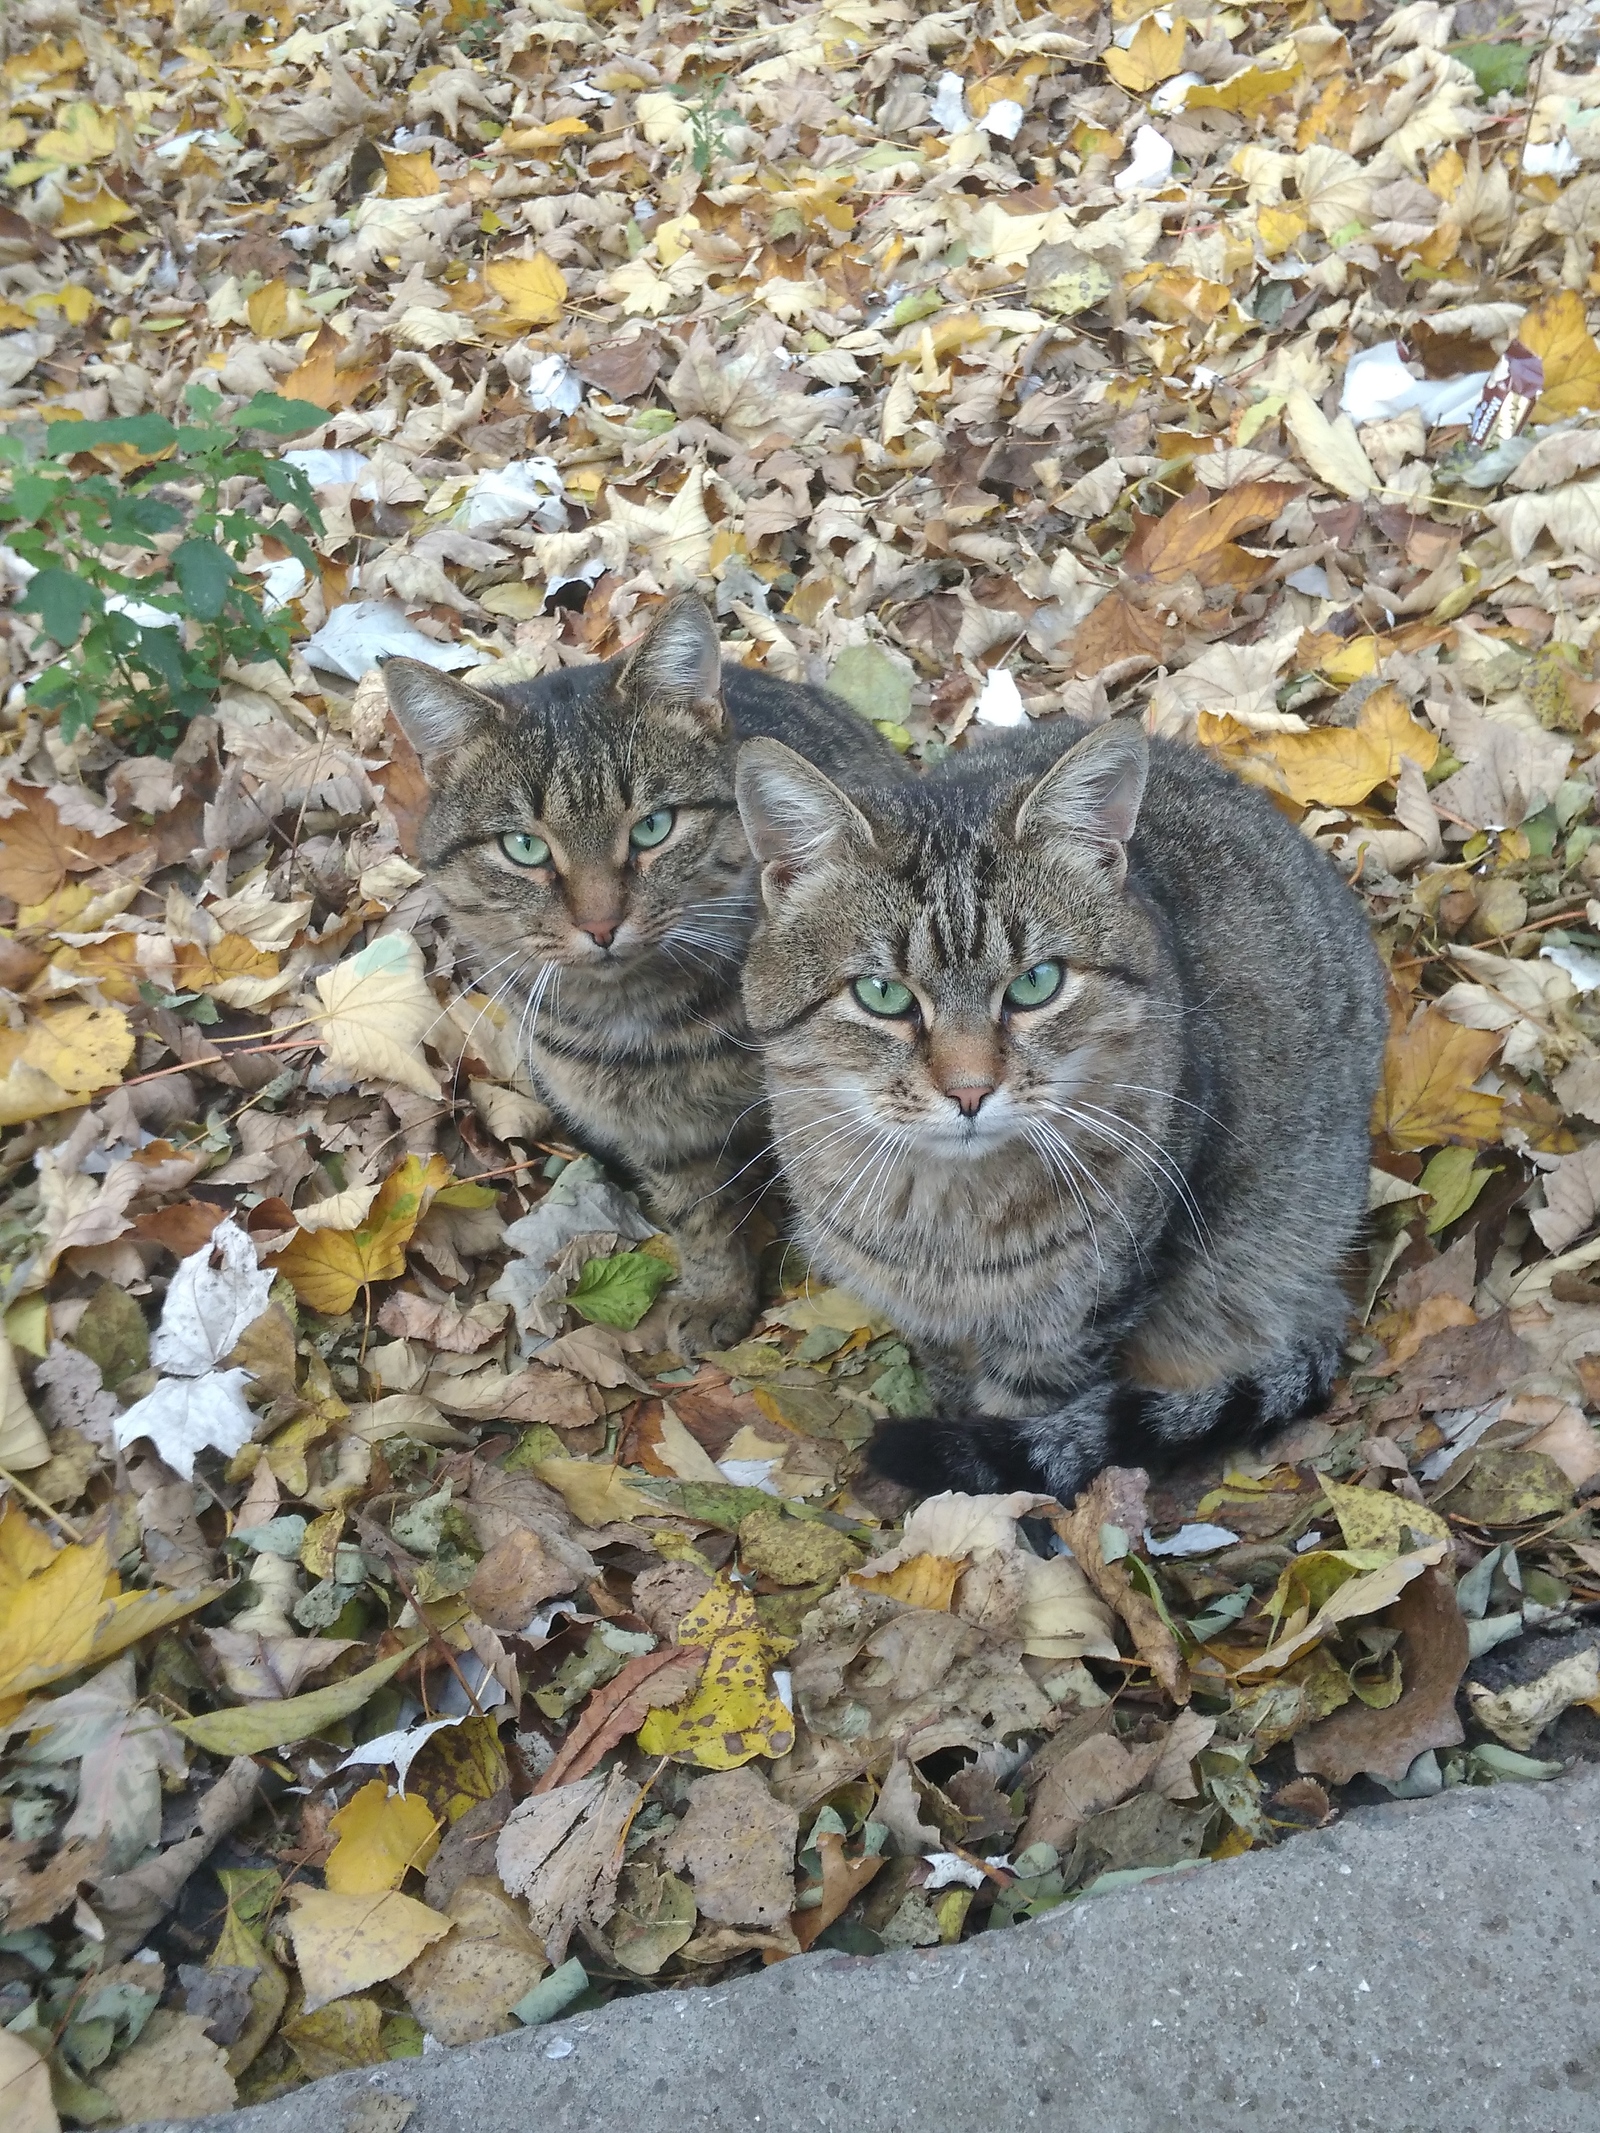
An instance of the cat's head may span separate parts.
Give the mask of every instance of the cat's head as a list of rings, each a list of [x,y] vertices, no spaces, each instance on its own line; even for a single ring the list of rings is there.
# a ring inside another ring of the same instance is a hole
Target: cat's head
[[[1154,947],[1149,922],[1127,887],[1126,849],[1144,793],[1149,745],[1139,727],[1118,721],[1094,730],[1037,775],[1039,734],[1031,764],[1001,742],[948,762],[902,789],[851,799],[793,752],[770,740],[750,741],[741,752],[736,787],[746,833],[762,868],[764,914],[744,967],[748,1015],[766,1046],[773,1092],[795,1091],[807,1111],[895,1133],[899,1145],[948,1154],[983,1151],[1059,1123],[1059,1107],[1073,1089],[1105,1084],[1107,1060],[1125,1050],[1144,1013],[1142,982]]]
[[[649,956],[703,970],[707,957],[738,954],[747,899],[738,892],[751,863],[733,803],[733,743],[722,696],[720,651],[713,621],[701,600],[690,595],[663,606],[640,642],[619,660],[480,691],[415,660],[391,659],[383,669],[390,704],[423,763],[432,796],[419,851],[460,932],[482,960],[500,959],[511,983],[548,965],[620,983]]]

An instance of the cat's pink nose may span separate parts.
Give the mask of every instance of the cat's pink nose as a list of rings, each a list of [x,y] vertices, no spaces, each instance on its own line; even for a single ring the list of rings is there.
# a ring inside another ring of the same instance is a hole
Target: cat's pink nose
[[[620,919],[579,919],[574,921],[576,927],[602,947],[610,947],[619,928]]]
[[[970,1119],[976,1116],[985,1100],[993,1093],[993,1084],[966,1084],[947,1088],[945,1092],[956,1104],[964,1117]]]

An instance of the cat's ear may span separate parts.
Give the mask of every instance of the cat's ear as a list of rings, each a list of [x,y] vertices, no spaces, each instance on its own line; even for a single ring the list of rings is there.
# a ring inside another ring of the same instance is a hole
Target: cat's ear
[[[661,605],[642,639],[627,656],[617,683],[620,692],[634,699],[661,706],[670,713],[689,716],[697,727],[716,735],[726,730],[726,715],[722,697],[721,650],[714,621],[704,602],[695,594],[686,594]]]
[[[1126,871],[1126,845],[1133,833],[1148,777],[1149,743],[1143,727],[1129,720],[1113,720],[1091,731],[1063,755],[1034,785],[1019,809],[1013,830],[1018,842],[1079,849],[1089,847],[1120,883]]]
[[[769,903],[823,857],[847,842],[870,845],[873,841],[870,823],[850,799],[821,772],[793,750],[774,740],[762,738],[747,742],[740,751],[736,775],[736,796],[749,844],[762,868],[762,894]]]
[[[384,661],[382,671],[389,704],[409,740],[425,764],[453,751],[500,721],[500,709],[492,698],[420,660],[396,656]]]

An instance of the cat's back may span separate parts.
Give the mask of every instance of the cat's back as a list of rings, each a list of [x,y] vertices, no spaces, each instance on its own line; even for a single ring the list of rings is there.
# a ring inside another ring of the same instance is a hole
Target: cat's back
[[[852,787],[899,780],[909,775],[902,759],[865,716],[827,690],[790,682],[725,660],[723,671],[724,698],[738,741],[767,737],[782,742],[837,780]]]

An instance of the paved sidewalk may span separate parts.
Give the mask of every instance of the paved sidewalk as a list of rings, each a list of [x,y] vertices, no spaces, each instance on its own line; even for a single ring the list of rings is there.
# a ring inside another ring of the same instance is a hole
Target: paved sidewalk
[[[719,1989],[645,1996],[538,2030],[333,2079],[264,2107],[204,2121],[205,2133],[505,2133],[986,2133],[1032,2127],[1070,2133],[1596,2133],[1600,2117],[1600,1768],[1540,1787],[1507,1785],[1357,1813],[1330,1831],[1064,1909],[1034,1924],[947,1949],[865,1961],[818,1954]]]

